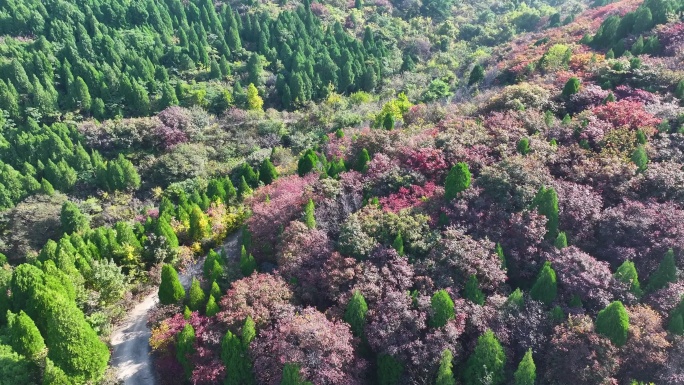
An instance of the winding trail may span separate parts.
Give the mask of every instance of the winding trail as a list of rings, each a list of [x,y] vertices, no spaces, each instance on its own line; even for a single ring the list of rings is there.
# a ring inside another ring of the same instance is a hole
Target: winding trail
[[[149,344],[150,330],[147,325],[148,314],[158,303],[157,291],[155,291],[148,295],[130,311],[126,320],[113,331],[111,338],[112,351],[111,366],[115,369],[118,380],[122,381],[124,385],[155,385],[155,378]],[[225,249],[229,258],[236,258],[239,254],[239,241],[241,232],[237,231],[227,237],[223,245],[215,250]],[[204,256],[179,275],[180,280],[187,291],[193,277],[201,274]]]

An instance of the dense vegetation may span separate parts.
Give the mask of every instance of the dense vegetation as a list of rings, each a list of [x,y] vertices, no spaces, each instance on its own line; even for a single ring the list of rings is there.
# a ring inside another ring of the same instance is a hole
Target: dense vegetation
[[[159,383],[226,384],[609,384],[681,384],[684,377],[684,80],[684,3],[680,0],[562,1],[332,0],[295,2],[181,0],[13,0],[0,3],[0,168],[0,384],[113,384],[107,337],[140,293],[157,292],[161,303],[150,317],[151,345]],[[204,255],[202,272],[184,289],[178,273]],[[219,247],[227,235],[239,231],[241,252],[236,256]]]

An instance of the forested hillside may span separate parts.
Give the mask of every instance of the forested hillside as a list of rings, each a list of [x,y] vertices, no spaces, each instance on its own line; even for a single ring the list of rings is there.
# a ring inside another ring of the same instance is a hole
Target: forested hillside
[[[5,0],[0,7],[0,384],[117,384],[108,347],[110,332],[145,292],[158,292],[160,304],[150,316],[151,346],[158,384],[514,384],[519,385],[684,384],[684,2],[680,0],[563,1],[373,0],[338,1],[86,0]],[[203,270],[186,291],[178,280],[178,272],[205,256]],[[230,255],[219,248],[226,236],[240,231],[242,255]]]

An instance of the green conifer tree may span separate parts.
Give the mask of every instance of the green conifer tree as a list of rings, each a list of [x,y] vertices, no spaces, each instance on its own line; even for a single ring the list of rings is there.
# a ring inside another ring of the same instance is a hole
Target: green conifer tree
[[[480,64],[476,64],[471,71],[470,75],[469,76],[468,85],[471,86],[480,82],[484,80],[485,74],[484,69]]]
[[[194,205],[190,213],[190,220],[188,234],[191,240],[198,242],[209,237],[211,234],[211,229],[206,214],[204,214],[199,206]]]
[[[213,295],[210,295],[205,308],[205,315],[208,317],[212,317],[216,315],[220,310]]]
[[[44,340],[34,322],[22,309],[18,314],[8,313],[8,322],[10,338],[10,343],[14,351],[30,359],[35,358],[46,349]]]
[[[505,354],[499,342],[494,334],[491,330],[487,330],[484,334],[479,337],[474,351],[467,361],[463,375],[464,385],[479,385],[486,383],[493,385],[502,385],[505,381],[505,376],[504,372],[506,360]]]
[[[475,275],[471,275],[466,282],[464,289],[464,297],[475,303],[479,305],[484,305],[485,301],[485,296],[479,287],[479,283],[477,278]]]
[[[259,178],[265,185],[269,185],[278,178],[278,173],[273,163],[267,157],[262,163],[259,169]]]
[[[562,94],[565,98],[570,97],[570,96],[579,92],[580,86],[580,80],[575,77],[571,77],[566,83],[563,89]]]
[[[377,369],[378,385],[400,385],[400,380],[404,369],[402,364],[389,354],[379,354],[377,360]]]
[[[542,268],[530,292],[530,296],[534,299],[542,302],[548,305],[552,303],[557,297],[557,285],[556,274],[548,260]]]
[[[303,220],[306,225],[309,229],[315,229],[316,227],[315,212],[315,207],[314,203],[312,199],[310,199],[307,203],[304,208]]]
[[[185,291],[178,277],[176,270],[171,265],[165,264],[162,268],[161,281],[158,293],[160,303],[164,305],[176,304],[185,297]]]
[[[617,280],[629,285],[629,291],[639,297],[642,293],[639,280],[637,271],[633,262],[631,261],[626,261],[616,270],[615,277]]]
[[[555,247],[560,250],[568,246],[567,237],[565,232],[559,232],[554,243]]]
[[[466,190],[471,185],[471,174],[467,164],[462,162],[452,167],[446,179],[445,186],[445,199],[449,200],[453,199],[461,192]]]
[[[648,290],[653,291],[663,288],[669,283],[676,282],[677,278],[677,272],[678,270],[676,266],[673,249],[669,249],[664,256],[655,272],[649,277]]]
[[[73,203],[67,200],[62,206],[60,217],[61,228],[63,232],[67,234],[76,233],[81,233],[87,231],[89,228],[89,220],[87,216],[81,212],[79,208]]]
[[[390,113],[386,113],[384,118],[383,121],[383,128],[387,130],[391,130],[394,129],[395,125],[395,121],[394,114]]]
[[[514,372],[515,385],[534,385],[536,378],[536,366],[533,360],[532,354],[532,350],[530,348],[526,353],[523,358],[519,364],[517,369],[515,373]]]
[[[453,371],[452,369],[453,365],[453,355],[449,349],[445,349],[442,353],[437,374],[435,385],[455,385],[456,383]]]
[[[43,178],[41,180],[41,186],[40,191],[42,194],[49,195],[49,196],[53,195],[55,191],[53,187],[47,179]]]
[[[306,381],[301,378],[300,369],[299,365],[294,363],[286,363],[283,368],[282,379],[280,385],[312,385],[310,382]]]
[[[364,297],[358,290],[355,291],[346,308],[344,315],[344,319],[350,326],[352,332],[355,336],[360,338],[364,336],[364,330],[366,322],[366,315],[369,310]]]
[[[450,320],[455,319],[455,314],[454,303],[447,291],[442,289],[438,291],[432,296],[431,303],[432,315],[429,322],[431,327],[438,328],[444,326]]]
[[[240,260],[240,268],[242,273],[245,277],[249,276],[256,270],[257,266],[256,262],[253,256],[247,253],[245,246],[243,244],[242,248]]]
[[[596,331],[601,334],[609,338],[615,345],[619,347],[625,344],[628,338],[629,320],[629,316],[621,301],[614,301],[598,313],[596,320]]]
[[[247,385],[255,383],[251,368],[252,366],[244,346],[240,339],[230,331],[228,330],[221,343],[221,358],[226,368],[226,377],[224,383],[226,385]]]
[[[518,142],[517,147],[517,151],[522,155],[526,155],[530,152],[529,139],[527,138],[521,138]]]
[[[404,256],[405,255],[404,250],[404,242],[400,231],[399,233],[398,231],[397,235],[392,244],[392,246],[397,252],[400,256]]]
[[[194,328],[190,323],[186,323],[186,325],[178,335],[176,343],[176,357],[178,361],[182,366],[184,370],[186,379],[190,379],[193,369],[194,369],[190,360],[190,357],[194,351],[194,346],[196,337]]]
[[[204,307],[206,302],[205,299],[205,294],[200,285],[200,283],[197,279],[193,278],[189,291],[188,301],[187,305],[191,311],[198,311]]]
[[[357,157],[355,164],[354,170],[355,170],[359,172],[366,172],[368,167],[368,163],[370,162],[370,156],[368,151],[364,147],[361,151]]]
[[[638,172],[642,173],[647,169],[648,161],[648,157],[645,149],[643,145],[639,145],[634,151],[631,156],[631,160],[638,168]]]
[[[558,197],[556,191],[551,187],[547,188],[541,187],[533,201],[533,206],[537,209],[540,214],[544,215],[547,219],[547,237],[550,239],[555,239],[558,234],[559,214]]]

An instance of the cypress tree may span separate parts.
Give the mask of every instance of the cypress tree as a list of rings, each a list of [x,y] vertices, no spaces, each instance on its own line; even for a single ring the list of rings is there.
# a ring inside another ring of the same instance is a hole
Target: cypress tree
[[[188,308],[187,304],[184,308],[183,315],[185,320],[189,320],[192,316],[192,311]]]
[[[193,369],[189,356],[194,352],[195,335],[195,331],[193,327],[190,323],[186,323],[186,325],[178,335],[176,343],[176,357],[178,361],[182,366],[184,370],[186,378],[190,379]]]
[[[280,385],[311,385],[311,383],[302,379],[300,373],[300,368],[298,364],[294,363],[286,363],[283,368],[282,379]]]
[[[596,331],[601,334],[607,337],[618,347],[624,345],[628,338],[629,316],[621,301],[614,301],[598,313],[596,320]]]
[[[650,277],[648,287],[648,291],[654,291],[665,287],[669,283],[676,282],[677,278],[677,269],[674,257],[674,253],[672,249],[669,249],[664,256],[655,272]]]
[[[643,145],[639,145],[634,151],[631,156],[631,160],[638,168],[637,172],[641,173],[647,169],[648,160],[649,162],[648,157],[645,149]]]
[[[251,369],[251,363],[244,347],[239,338],[228,330],[221,343],[221,358],[226,368],[226,377],[224,383],[226,385],[246,385],[255,383]]]
[[[476,64],[471,71],[470,75],[469,76],[468,85],[471,86],[480,82],[484,80],[485,74],[484,69],[480,64]]]
[[[398,231],[397,235],[392,244],[392,246],[397,252],[400,256],[404,256],[405,255],[404,250],[404,242],[400,231],[399,233]]]
[[[53,195],[55,191],[53,187],[47,179],[43,178],[41,180],[41,186],[40,191],[42,194],[49,195],[49,196]]]
[[[30,359],[37,357],[39,353],[43,352],[46,348],[44,340],[34,322],[22,309],[18,314],[8,313],[8,320],[10,339],[10,343],[14,351]]]
[[[314,202],[311,198],[307,203],[304,208],[304,213],[303,218],[304,222],[309,229],[315,229],[316,227],[316,222],[314,214],[315,210]]]
[[[479,287],[479,283],[477,278],[475,275],[471,275],[466,283],[464,290],[464,297],[475,303],[479,305],[484,305],[485,300],[485,296]]]
[[[89,221],[87,216],[83,214],[75,204],[67,200],[62,206],[60,217],[61,227],[62,231],[67,234],[84,232],[89,229]]]
[[[443,289],[438,291],[432,296],[431,303],[432,315],[429,322],[431,327],[438,328],[444,326],[450,320],[455,319],[455,314],[454,303],[447,291]]]
[[[436,379],[435,385],[455,385],[456,383],[452,368],[453,366],[453,355],[449,349],[445,349],[442,353]]]
[[[383,354],[378,355],[377,362],[377,369],[378,385],[400,385],[400,380],[404,369],[403,368],[402,364],[389,354]]]
[[[252,255],[247,253],[245,246],[243,244],[242,248],[240,260],[240,269],[244,277],[250,276],[257,268],[257,263]]]
[[[298,161],[298,166],[297,168],[299,176],[303,176],[314,170],[319,161],[318,155],[312,149],[308,149],[302,156]]]
[[[350,326],[352,333],[357,337],[363,337],[366,320],[366,315],[369,310],[364,297],[357,289],[354,293],[347,305],[344,315],[344,319]]]
[[[262,163],[259,170],[259,178],[265,185],[269,185],[278,178],[278,173],[273,163],[267,157]]]
[[[550,261],[546,261],[539,274],[530,292],[530,296],[534,299],[542,302],[548,305],[552,303],[556,299],[557,293],[557,287],[556,272],[552,269]]]
[[[491,330],[487,330],[484,334],[479,337],[474,351],[467,361],[463,376],[465,385],[480,385],[488,379],[488,384],[495,385],[500,385],[504,383],[505,379],[504,371],[506,358],[503,350],[499,342]]]
[[[532,350],[530,348],[525,354],[523,358],[519,364],[517,369],[515,373],[514,372],[515,385],[534,385],[536,378],[536,366],[533,360],[532,354]]]
[[[206,216],[202,211],[198,205],[194,205],[190,213],[190,220],[188,234],[191,240],[197,242],[207,238],[211,235],[211,230],[209,222]]]
[[[85,82],[81,77],[76,77],[75,81],[71,85],[70,96],[72,100],[73,107],[74,107],[82,111],[89,111],[91,107],[91,98],[90,93],[88,87]]]
[[[262,85],[263,66],[260,55],[256,53],[252,53],[249,58],[247,62],[246,68],[248,76],[248,82],[256,86]]]
[[[256,336],[256,327],[255,323],[249,314],[246,318],[242,328],[241,335],[242,344],[244,349],[248,349],[251,343]]]
[[[672,334],[680,335],[684,334],[684,296],[682,296],[678,305],[675,309],[673,309],[670,315],[670,319],[668,325],[668,329]]]
[[[522,155],[527,155],[530,151],[529,143],[529,139],[527,138],[521,138],[518,142],[517,147],[517,151]]]
[[[158,293],[160,303],[164,305],[175,304],[185,297],[185,291],[179,279],[175,269],[171,265],[165,264],[162,268],[161,282]]]
[[[45,368],[43,374],[43,378],[42,385],[68,385],[72,384],[72,382],[62,369],[55,365],[53,361],[48,358],[45,361]]]
[[[391,130],[394,129],[395,123],[395,119],[394,115],[391,112],[386,114],[383,120],[383,128],[387,130]]]
[[[212,59],[210,63],[210,69],[209,78],[212,79],[218,79],[222,78],[223,75],[220,67],[218,63],[215,59]]]
[[[615,274],[615,278],[620,281],[629,285],[630,285],[630,291],[639,297],[642,293],[638,276],[634,263],[631,261],[625,261],[617,270]]]
[[[208,317],[212,317],[217,314],[220,310],[213,295],[210,295],[205,308],[205,315]]]
[[[566,83],[563,89],[562,94],[566,98],[578,92],[580,88],[580,80],[575,77],[571,77]]]
[[[364,147],[361,151],[357,157],[355,164],[354,170],[358,171],[359,172],[366,172],[368,168],[368,164],[370,161],[370,156],[368,151]]]
[[[506,269],[507,268],[507,264],[504,252],[502,247],[500,243],[497,243],[496,246],[495,251],[501,262],[501,265],[503,269]]]
[[[454,199],[457,195],[459,193],[466,190],[471,185],[471,174],[466,163],[461,162],[452,167],[446,179],[445,186],[445,199],[449,200]]]
[[[507,299],[506,303],[511,306],[518,309],[522,308],[524,304],[524,297],[522,292],[520,288],[516,288],[516,290],[511,293]]]
[[[246,95],[247,109],[261,111],[264,103],[262,98],[258,95],[258,90],[254,84],[250,83],[247,88]]]
[[[164,83],[162,87],[162,92],[161,97],[159,103],[159,108],[161,109],[180,104],[174,88],[168,83]]]
[[[559,214],[558,199],[556,191],[552,188],[547,188],[541,187],[533,201],[533,206],[537,208],[538,212],[547,218],[547,237],[554,240],[558,233]]]
[[[675,92],[675,96],[676,96],[680,99],[684,99],[684,79],[681,79],[678,83]]]
[[[216,299],[220,298],[222,293],[220,288],[217,282],[213,280],[210,291],[210,295],[214,297]]]
[[[200,283],[197,279],[193,278],[189,291],[188,306],[191,311],[199,311],[205,304],[205,294],[201,287],[200,288]]]
[[[568,246],[567,237],[565,233],[566,232],[559,232],[554,243],[555,247],[560,250]]]

